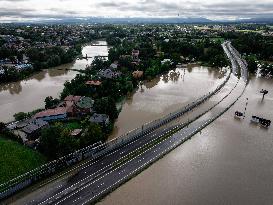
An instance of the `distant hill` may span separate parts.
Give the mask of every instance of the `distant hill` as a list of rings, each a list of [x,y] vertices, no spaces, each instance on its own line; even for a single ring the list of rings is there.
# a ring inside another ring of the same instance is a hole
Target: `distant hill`
[[[77,18],[69,18],[58,20],[44,20],[37,22],[33,22],[36,23],[68,23],[66,24],[73,23],[95,23],[116,24],[169,24],[196,23],[209,23],[214,22],[210,20],[205,18],[111,18],[95,17],[91,17],[89,18],[81,18],[83,19]]]
[[[78,18],[74,17],[76,18],[67,18],[55,20],[44,20],[32,22],[21,22],[20,24],[30,23],[37,24],[72,24],[85,23],[89,23],[96,24],[94,23],[103,24],[201,24],[228,23],[273,23],[273,18],[252,18],[248,19],[226,20],[212,20],[205,18],[184,18],[180,17],[172,18],[112,18],[96,17],[82,18]]]
[[[249,19],[237,20],[236,22],[251,23],[273,23],[273,18],[253,18]]]

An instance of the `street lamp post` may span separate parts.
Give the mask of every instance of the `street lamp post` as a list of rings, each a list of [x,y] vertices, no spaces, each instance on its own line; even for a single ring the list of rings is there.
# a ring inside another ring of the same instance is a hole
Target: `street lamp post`
[[[248,98],[246,98],[246,104],[245,108],[244,115],[243,119],[245,119],[246,112],[248,103]]]

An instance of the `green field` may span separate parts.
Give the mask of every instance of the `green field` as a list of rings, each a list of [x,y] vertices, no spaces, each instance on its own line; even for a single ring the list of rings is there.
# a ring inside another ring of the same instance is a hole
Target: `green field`
[[[6,139],[0,137],[0,184],[5,182],[9,180],[35,168],[41,165],[46,162],[46,161],[45,157],[41,155],[41,154],[22,145],[16,142]]]
[[[81,127],[81,126],[80,122],[76,121],[69,121],[71,122],[64,123],[64,126],[71,130],[78,129],[82,128]]]

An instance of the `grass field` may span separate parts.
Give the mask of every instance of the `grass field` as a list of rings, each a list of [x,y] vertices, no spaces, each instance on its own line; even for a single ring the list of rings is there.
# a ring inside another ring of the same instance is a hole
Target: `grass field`
[[[46,161],[45,157],[41,155],[41,154],[22,145],[16,142],[0,137],[0,184],[1,184],[9,180],[35,168],[41,165],[46,162]]]
[[[220,40],[221,44],[222,43],[226,40],[223,38],[219,37],[217,38],[210,38],[210,40],[216,41]]]
[[[78,129],[82,128],[81,127],[81,124],[79,122],[75,121],[71,121],[71,122],[64,123],[64,126],[71,130]]]

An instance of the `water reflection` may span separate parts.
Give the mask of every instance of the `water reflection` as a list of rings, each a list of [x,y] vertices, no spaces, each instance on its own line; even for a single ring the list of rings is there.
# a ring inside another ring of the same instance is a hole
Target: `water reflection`
[[[8,90],[11,95],[18,94],[22,91],[22,89],[21,82],[14,82],[10,83],[4,84],[0,86],[0,92]]]
[[[22,81],[5,84],[0,85],[0,120],[5,122],[13,120],[13,115],[18,112],[22,111],[25,112],[29,112],[35,109],[39,108],[44,107],[44,99],[48,96],[59,97],[61,91],[62,91],[64,82],[70,80],[74,78],[78,72],[68,69],[85,69],[86,65],[92,63],[92,58],[87,60],[76,60],[75,62],[59,66],[54,68],[43,70],[35,74],[27,79]],[[109,47],[105,46],[94,46],[86,45],[81,52],[84,54],[88,53],[88,56],[93,57],[99,55],[104,56],[108,55]],[[99,41],[95,42],[101,45],[105,45],[107,43],[104,41]]]
[[[185,68],[177,68],[150,81],[146,81],[140,84],[139,88],[125,100],[120,114],[116,122],[114,131],[110,137],[112,139],[125,133],[150,121],[157,119],[162,116],[174,111],[183,106],[207,92],[209,88],[219,84],[220,73],[215,68],[212,72],[216,74],[209,75],[208,68],[194,65],[188,65],[191,69],[191,73]]]

